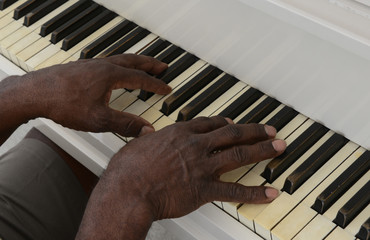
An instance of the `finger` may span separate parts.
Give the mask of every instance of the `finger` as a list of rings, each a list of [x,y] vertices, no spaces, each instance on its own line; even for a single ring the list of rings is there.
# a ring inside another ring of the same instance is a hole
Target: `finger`
[[[122,55],[117,55],[106,58],[104,59],[107,61],[113,64],[128,68],[136,69],[144,71],[155,75],[159,74],[169,67],[168,66],[168,65],[152,57],[142,55],[130,54],[120,54]]]
[[[152,92],[163,95],[170,93],[173,90],[169,86],[162,81],[156,78],[151,76],[144,72],[140,70],[136,70],[132,69],[129,70],[121,68],[116,68],[115,71],[116,71],[115,76],[121,76],[114,79],[113,89],[123,88],[134,89],[140,89]]]
[[[226,148],[229,146],[241,144],[253,144],[260,141],[263,141],[276,136],[276,132],[275,128],[267,125],[257,124],[230,124],[218,129],[208,134],[209,144],[213,149],[209,149],[212,151],[221,149]]]
[[[190,125],[190,129],[195,133],[207,133],[215,130],[230,124],[228,120],[225,118],[221,116],[214,116],[209,118],[207,117],[199,117],[192,120],[187,123]]]
[[[106,107],[105,114],[107,118],[106,122],[108,126],[109,131],[115,132],[123,136],[128,137],[135,137],[144,135],[151,132],[155,131],[153,127],[149,122],[142,118],[138,116],[128,113],[117,111],[113,109],[107,108]]]
[[[286,145],[285,141],[281,140],[266,140],[268,141],[264,141],[251,145],[236,145],[232,147],[225,149],[221,150],[221,151],[214,154],[215,162],[215,166],[220,168],[224,168],[231,165],[235,168],[238,167],[268,159],[273,158],[281,154],[286,149]]]
[[[257,204],[268,203],[274,200],[279,195],[279,191],[275,189],[270,187],[260,186],[245,186],[237,183],[233,183],[215,182],[214,187],[210,187],[208,191],[211,191],[210,195],[213,195],[213,200],[220,201],[229,202],[233,202],[253,204]]]

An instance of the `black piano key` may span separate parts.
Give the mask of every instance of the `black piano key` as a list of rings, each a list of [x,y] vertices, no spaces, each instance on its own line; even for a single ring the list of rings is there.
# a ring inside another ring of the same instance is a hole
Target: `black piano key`
[[[261,97],[263,96],[263,93],[258,90],[253,88],[249,88],[247,91],[240,96],[232,103],[225,109],[219,114],[220,116],[227,117],[231,119],[234,119],[255,102]]]
[[[94,3],[89,7],[69,20],[61,26],[52,32],[51,38],[51,42],[55,44],[62,40],[64,38],[78,29],[82,26],[96,17],[104,10],[104,8]]]
[[[183,104],[188,100],[196,93],[198,92],[208,84],[219,75],[223,72],[221,70],[213,66],[209,66],[194,77],[188,82],[178,90],[168,97],[163,103],[161,111],[167,116],[172,113],[172,112]]]
[[[52,19],[43,24],[41,27],[40,35],[43,37],[47,36],[49,34],[77,15],[92,5],[92,1],[90,0],[80,0]]]
[[[154,57],[165,49],[169,46],[171,45],[171,43],[165,40],[161,39],[157,39],[157,40],[141,52],[140,55],[142,55]]]
[[[225,75],[219,79],[202,93],[192,101],[180,111],[178,116],[177,121],[186,121],[191,119],[194,117],[205,108],[234,85],[239,81],[237,79],[229,75]]]
[[[124,20],[105,34],[89,45],[81,51],[80,59],[85,59],[92,58],[109,46],[124,36],[132,30],[138,26],[134,23],[128,20]]]
[[[14,16],[12,17],[16,20],[17,20],[24,16],[30,12],[34,9],[36,8],[47,1],[48,0],[30,0],[26,2],[17,7],[14,11]]]
[[[179,47],[173,45],[169,47],[159,55],[155,58],[163,62],[168,64],[175,60],[177,58],[185,52],[184,50]]]
[[[98,57],[102,58],[124,53],[127,50],[144,38],[151,33],[147,30],[143,28],[139,27],[135,29],[110,47],[100,54],[99,53]]]
[[[370,151],[366,151],[348,168],[323,191],[317,198],[312,208],[318,212],[318,213],[322,214],[330,207],[334,204],[336,200],[340,198],[343,194],[345,192],[359,179],[369,170],[370,166]]]
[[[309,178],[322,166],[336,153],[349,141],[342,136],[338,134],[334,134],[321,146],[306,160],[296,169],[288,176],[283,187],[283,191],[287,192],[291,194],[297,189]]]
[[[19,0],[0,0],[0,10],[3,10],[10,6],[14,3],[18,1]]]
[[[340,227],[344,228],[370,203],[370,181],[368,181],[340,210],[339,210],[336,217],[333,222],[340,226]]]
[[[270,97],[268,97],[264,100],[253,109],[246,115],[238,121],[238,124],[259,123],[262,120],[275,109],[280,105],[280,102]]]
[[[179,59],[167,69],[164,72],[156,77],[160,79],[164,82],[168,84],[170,82],[179,75],[192,65],[197,61],[199,60],[197,57],[189,53],[187,53]],[[141,90],[139,96],[141,100],[145,101],[155,94],[142,90]]]
[[[322,125],[318,123],[314,123],[290,144],[287,147],[284,153],[270,161],[261,175],[270,183],[271,183],[275,180],[310,148],[325,134],[328,132],[328,129]]]
[[[69,0],[50,0],[45,2],[36,8],[26,15],[24,21],[24,25],[28,27],[29,26],[41,19],[43,17],[50,13],[52,11],[64,4],[64,3],[68,1]]]
[[[111,11],[106,9],[100,14],[92,20],[87,23],[76,31],[69,35],[63,40],[62,49],[66,51],[68,50],[77,44],[91,34],[103,26],[117,16],[117,14]]]
[[[369,240],[370,238],[370,218],[368,218],[366,222],[363,224],[362,225],[359,231],[356,235],[356,239],[357,238],[361,240]]]
[[[287,106],[284,106],[278,113],[265,123],[268,125],[275,127],[277,131],[279,131],[289,123],[292,119],[298,115],[298,112],[291,108]]]

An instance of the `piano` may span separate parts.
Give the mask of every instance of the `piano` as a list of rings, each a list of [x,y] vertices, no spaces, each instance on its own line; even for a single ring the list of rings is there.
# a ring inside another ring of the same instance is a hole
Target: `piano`
[[[287,140],[288,150],[282,156],[232,171],[221,176],[221,180],[250,185],[271,185],[281,190],[280,196],[273,203],[260,205],[218,202],[210,203],[183,218],[162,220],[158,223],[182,239],[369,239],[370,193],[370,111],[366,111],[370,100],[368,92],[370,71],[370,0],[364,0],[186,0],[113,0],[109,1],[67,0],[0,0],[0,69],[7,74],[21,74],[53,65],[85,58],[102,57],[124,53],[149,54],[169,64],[169,69],[159,77],[173,87],[173,93],[163,97],[140,91],[114,90],[109,107],[139,115],[151,122],[157,130],[173,123],[201,116],[224,115],[239,123],[254,122],[272,124],[278,129],[278,137]],[[36,127],[99,177],[112,156],[131,139],[112,133],[85,133],[64,128],[46,119],[37,119]]]

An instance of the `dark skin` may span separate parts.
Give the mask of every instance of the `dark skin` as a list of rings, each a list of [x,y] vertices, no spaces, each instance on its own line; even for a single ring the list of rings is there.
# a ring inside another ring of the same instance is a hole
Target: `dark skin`
[[[107,106],[112,89],[124,87],[133,89],[138,88],[162,94],[168,94],[171,90],[168,86],[146,73],[157,74],[166,69],[166,65],[152,58],[133,55],[119,55],[111,58],[79,61],[71,64],[56,66],[29,74],[23,77],[12,77],[0,84],[0,115],[5,124],[0,126],[0,131],[4,140],[10,132],[20,124],[36,117],[47,117],[67,127],[80,130],[97,132],[104,131],[114,131],[126,136],[140,136],[123,147],[112,159],[90,197],[78,234],[76,239],[144,239],[153,221],[161,219],[183,216],[195,210],[205,203],[216,200],[249,203],[265,203],[270,202],[279,195],[277,190],[261,186],[255,187],[247,187],[234,183],[225,183],[218,180],[221,174],[236,168],[277,156],[283,152],[286,146],[284,141],[275,139],[276,130],[269,126],[255,124],[245,125],[234,124],[231,120],[218,116],[210,118],[203,117],[169,126],[156,133],[149,123],[139,117],[114,111]],[[24,101],[15,101],[14,91],[20,91]],[[12,112],[10,106],[20,106],[19,110]],[[10,97],[13,101],[8,101],[5,97]]]
[[[100,132],[113,131],[125,136],[137,136],[154,130],[150,123],[139,117],[131,114],[116,111],[108,107],[108,102],[113,89],[124,88],[135,89],[139,88],[161,94],[168,94],[172,89],[165,84],[147,73],[156,75],[166,69],[167,65],[155,59],[131,54],[133,55],[116,56],[104,59],[84,60],[62,65],[47,68],[21,76],[12,76],[0,82],[0,114],[2,118],[0,128],[0,143],[3,143],[18,126],[34,118],[43,117],[51,119],[57,123],[70,128],[83,131]]]

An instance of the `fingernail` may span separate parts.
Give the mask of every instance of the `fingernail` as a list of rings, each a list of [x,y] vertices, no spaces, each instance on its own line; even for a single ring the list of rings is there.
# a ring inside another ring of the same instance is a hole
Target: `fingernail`
[[[279,192],[277,189],[271,188],[266,188],[265,190],[265,194],[267,198],[271,199],[275,199],[277,196],[278,198]]]
[[[277,136],[276,135],[276,129],[274,127],[267,125],[263,126],[265,127],[265,130],[268,136],[273,137]]]
[[[139,134],[139,136],[142,136],[155,131],[154,128],[147,126],[143,126]]]
[[[226,121],[230,124],[234,124],[233,120],[229,118],[225,118]]]
[[[273,146],[276,151],[279,152],[284,151],[286,148],[286,142],[283,140],[274,140],[272,143]]]

